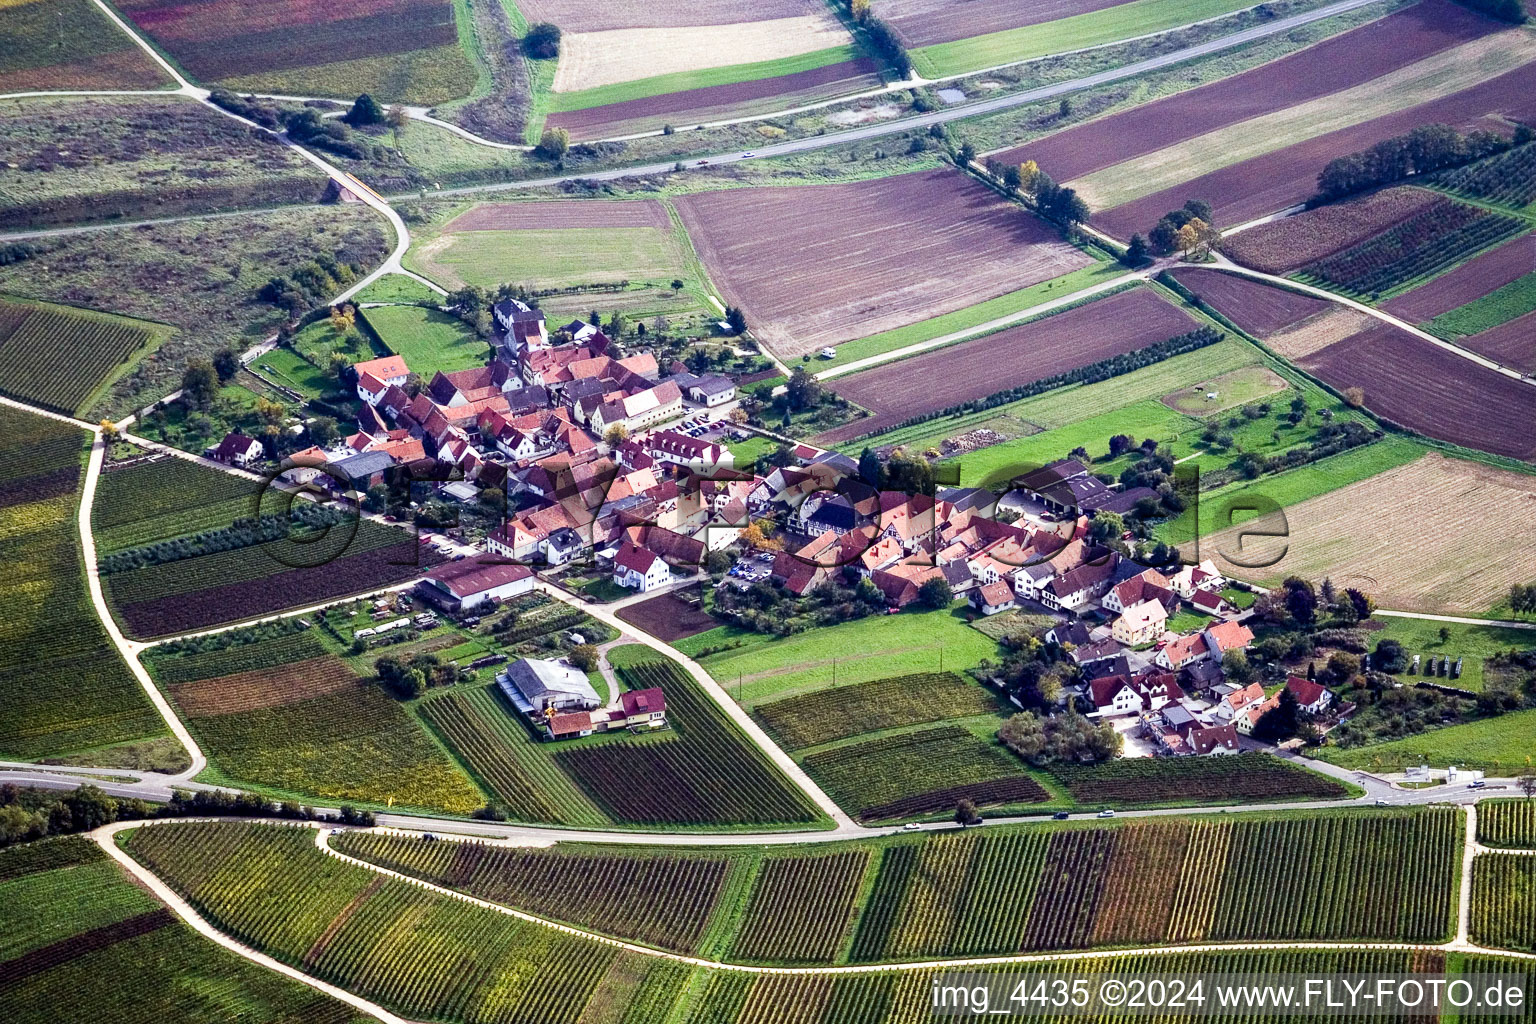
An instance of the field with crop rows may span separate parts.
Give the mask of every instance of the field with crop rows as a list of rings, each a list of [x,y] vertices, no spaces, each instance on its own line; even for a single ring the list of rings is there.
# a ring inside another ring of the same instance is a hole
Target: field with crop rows
[[[474,842],[428,841],[410,837],[349,831],[331,841],[335,848],[358,858],[492,902],[628,940],[682,953],[695,952],[713,913],[730,865],[726,857],[627,849],[608,850],[524,849],[490,846]]]
[[[447,0],[347,0],[320,5],[304,2],[268,4],[256,9],[237,0],[218,0],[190,5],[169,0],[127,0],[119,5],[125,14],[190,75],[205,84],[222,83],[233,89],[285,94],[334,96],[349,100],[366,91],[379,101],[435,104],[469,94],[476,81],[476,69],[459,44],[452,4]]]
[[[1428,330],[1440,337],[1449,339],[1473,337],[1528,314],[1536,310],[1536,271],[1525,275],[1465,305],[1437,317],[1430,323]]]
[[[0,915],[8,924],[0,948],[0,1000],[8,1024],[53,1024],[64,1013],[89,1017],[111,1006],[111,1019],[129,1024],[163,1024],[168,1021],[204,1024],[236,1020],[258,1024],[280,1024],[295,1021],[335,1024],[361,1019],[350,1008],[295,981],[258,967],[198,936],[134,882],[93,843],[81,837],[44,840],[0,852]]]
[[[1233,757],[1172,759],[1128,758],[1097,765],[1056,765],[1049,771],[1067,787],[1074,799],[1083,804],[1106,804],[1118,807],[1208,799],[1224,803],[1245,801],[1268,802],[1276,799],[1345,797],[1348,788],[1334,779],[1268,755],[1253,753]]]
[[[667,700],[669,728],[662,734],[627,743],[609,743],[557,751],[554,759],[598,805],[619,822],[642,824],[736,825],[815,821],[816,811],[805,797],[740,733],[722,711],[674,662],[655,660],[618,668],[626,688],[662,687]]]
[[[245,478],[209,469],[182,459],[162,456],[149,461],[140,461],[118,467],[107,464],[99,481],[92,511],[92,528],[100,555],[210,529],[228,527],[238,519],[257,515],[258,484]]]
[[[1025,771],[1023,763],[1001,746],[958,727],[946,726],[836,746],[804,757],[803,766],[839,805],[860,819],[869,821],[929,815],[951,811],[959,799],[971,799],[979,806],[1036,803],[1050,799],[1048,792]]]
[[[409,533],[368,520],[340,523],[314,544],[281,539],[249,548],[238,548],[105,574],[103,580],[110,601],[129,635],[144,637],[183,633],[386,587],[408,580],[422,572],[422,553]]]
[[[897,726],[984,714],[999,710],[998,702],[987,690],[952,673],[926,673],[876,680],[845,687],[829,688],[759,705],[752,710],[786,749],[795,750]]]
[[[0,300],[0,394],[72,416],[114,376],[119,367],[153,338],[150,326],[94,312],[58,307]]]
[[[1326,258],[1382,233],[1397,224],[1446,201],[1443,197],[1425,189],[1402,186],[1321,206],[1249,228],[1223,240],[1220,245],[1221,251],[1237,262],[1265,273],[1284,274]]]
[[[825,963],[838,959],[870,860],[867,850],[854,850],[843,853],[765,858],[759,870],[743,922],[734,942],[733,957],[741,960],[788,963]]]
[[[611,823],[609,817],[591,801],[554,760],[554,748],[531,734],[517,713],[493,686],[474,689],[459,688],[418,704],[418,715],[439,735],[480,784],[492,794],[511,819],[522,821],[595,827]]]
[[[1508,854],[1481,854],[1473,861],[1473,890],[1470,927],[1472,941],[1486,946],[1536,951],[1536,856]]]
[[[1524,231],[1529,226],[1525,220],[1442,198],[1439,201],[1375,237],[1301,269],[1303,278],[1329,285],[1349,295],[1373,297],[1457,265],[1481,249],[1485,249]]]
[[[328,856],[316,849],[314,829],[228,823],[155,825],[137,830],[129,839],[129,849],[222,930],[294,966],[374,1000],[411,1019],[467,1021],[505,1020],[528,1024],[574,1020],[591,1000],[607,998],[602,990],[625,972],[641,976],[651,967],[650,958],[624,957],[616,950],[421,889]]]
[[[1465,167],[1442,172],[1434,178],[1437,184],[1462,194],[1484,199],[1516,209],[1523,208],[1536,201],[1536,144],[1528,143]]]
[[[1451,810],[1416,810],[1378,815],[1318,814],[1285,818],[1246,817],[1142,821],[1113,827],[1069,827],[995,833],[953,833],[886,848],[854,939],[853,960],[862,961],[1077,948],[1106,944],[1294,939],[1440,941],[1450,927],[1460,843],[1460,816]]]
[[[0,23],[0,93],[61,89],[150,89],[171,83],[127,35],[114,25],[91,0],[15,0],[4,5],[5,17]],[[69,32],[60,32],[60,25],[69,25]]]
[[[289,797],[410,806],[466,814],[485,803],[482,793],[395,699],[361,678],[312,631],[272,639],[251,637],[224,650],[197,654],[153,654],[145,659],[149,669],[180,708],[217,774],[233,783],[260,787]]]
[[[77,490],[86,435],[80,430],[43,418],[0,407],[0,431],[7,452],[0,473],[0,559],[6,567],[0,590],[7,613],[0,621],[0,758],[31,759],[165,734],[164,724],[113,646],[87,597],[77,529]]]
[[[1326,301],[1236,275],[1197,268],[1181,268],[1171,274],[1178,283],[1244,331],[1260,339],[1285,330],[1331,308],[1332,304]]]
[[[1487,845],[1514,848],[1536,848],[1536,801],[1525,799],[1498,799],[1479,803],[1477,810],[1478,840]]]
[[[941,169],[844,184],[733,189],[680,196],[675,202],[692,240],[726,302],[741,307],[754,334],[782,354],[794,356],[951,312],[1088,265],[1093,258],[1062,240],[1053,228],[1019,210],[964,173]],[[827,282],[822,271],[831,263],[842,268],[835,282]]]

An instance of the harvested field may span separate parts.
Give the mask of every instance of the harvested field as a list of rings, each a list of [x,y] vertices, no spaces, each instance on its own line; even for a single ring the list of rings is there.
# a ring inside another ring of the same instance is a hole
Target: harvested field
[[[1516,29],[1482,38],[1436,54],[1352,88],[1336,92],[1197,136],[1069,181],[1094,210],[1112,207],[1173,187],[1201,173],[1255,159],[1285,147],[1439,101],[1445,96],[1470,89],[1536,61],[1536,39]]]
[[[540,202],[493,203],[479,204],[445,224],[440,233],[491,230],[545,230],[583,228],[609,228],[650,227],[667,231],[671,226],[665,207],[657,200],[601,201],[557,200]]]
[[[1372,411],[1407,428],[1451,442],[1525,460],[1536,460],[1536,434],[1530,427],[1536,420],[1536,387],[1479,366],[1443,348],[1386,324],[1378,324],[1299,361],[1301,365],[1340,391],[1357,386],[1364,390],[1365,404]]]
[[[619,618],[668,643],[709,630],[720,624],[698,604],[699,593],[696,587],[686,592],[693,600],[686,600],[681,592],[674,591],[624,607],[616,613]]]
[[[1337,585],[1363,586],[1383,607],[1453,614],[1482,614],[1508,596],[1510,584],[1527,581],[1529,565],[1509,553],[1536,549],[1536,478],[1432,453],[1368,479],[1285,508],[1288,538],[1247,538],[1242,547],[1244,562],[1285,549],[1283,558],[1262,570],[1264,581],[1273,583],[1293,574],[1313,579],[1331,577]],[[1232,565],[1218,553],[1239,551],[1237,535],[1243,527],[1233,527],[1213,535],[1208,542],[1219,564]],[[1469,530],[1468,525],[1482,520],[1496,509],[1500,527],[1496,532]],[[1256,570],[1233,568],[1253,578]]]
[[[1442,50],[1497,30],[1499,25],[1447,0],[1427,1],[1244,73],[1172,96],[1026,144],[999,156],[1007,163],[1032,159],[1059,181],[1066,181],[1242,121],[1362,84]]]
[[[1181,206],[1188,198],[1198,197],[1212,204],[1217,225],[1236,225],[1301,203],[1314,193],[1317,176],[1331,159],[1360,151],[1425,124],[1441,123],[1465,129],[1490,127],[1490,116],[1525,122],[1536,120],[1536,63],[1531,63],[1453,94],[1319,136],[1199,176],[1095,215],[1094,222],[1098,227],[1120,238],[1148,229],[1167,211]]]
[[[226,81],[238,87],[295,92],[307,87],[323,94],[353,96],[365,90],[381,101],[439,102],[469,93],[476,80],[475,68],[459,45],[452,4],[446,0],[332,0],[326,4],[292,2],[252,5],[237,0],[185,3],[174,0],[125,0],[117,6],[192,76],[206,83]]]
[[[818,0],[518,0],[518,8],[529,22],[548,21],[560,26],[565,34],[627,28],[674,27],[727,24],[790,17],[820,11]]]
[[[570,93],[652,77],[789,58],[851,44],[851,37],[826,7],[816,12],[792,17],[717,25],[629,28],[565,34],[561,40],[561,50],[552,88],[555,93]]]
[[[905,46],[913,48],[948,42],[1023,26],[1049,22],[1126,3],[1131,0],[988,0],[984,3],[973,0],[875,0],[872,6],[875,12],[899,34]]]
[[[1092,262],[1086,254],[1059,239],[1056,230],[1023,212],[969,177],[952,170],[935,170],[847,184],[726,190],[680,197],[676,202],[692,238],[727,303],[741,307],[754,334],[783,355],[794,356],[944,314],[1069,272]],[[828,267],[838,268],[834,279],[828,279]]]
[[[1395,316],[1412,323],[1422,323],[1489,294],[1536,269],[1536,234],[1527,234],[1509,243],[1484,253],[1426,284],[1411,290],[1385,303],[1383,308]]]
[[[774,77],[707,86],[568,111],[552,112],[545,123],[567,129],[574,140],[589,140],[655,129],[667,124],[688,126],[729,116],[742,116],[756,112],[765,113],[880,86],[880,65],[870,58],[859,58]]]
[[[322,657],[206,679],[170,687],[170,692],[185,715],[198,717],[281,706],[336,692],[359,684],[360,680],[342,660],[330,654]]]
[[[1175,337],[1198,326],[1191,318],[1147,289],[1137,288],[985,337],[837,379],[830,386],[837,394],[869,410],[872,416],[817,436],[818,444],[831,445],[862,434],[883,430],[914,416],[940,410]]]
[[[1279,354],[1293,360],[1298,360],[1320,351],[1337,342],[1368,329],[1379,321],[1367,314],[1355,309],[1330,304],[1324,312],[1266,339],[1268,346]]]
[[[1363,197],[1323,206],[1251,228],[1223,241],[1220,250],[1235,261],[1264,273],[1285,274],[1314,261],[1328,257],[1379,233],[1443,200],[1437,193],[1411,187],[1395,187]]]
[[[147,89],[169,84],[167,78],[131,40],[112,23],[91,0],[12,0],[0,6],[6,12],[0,22],[0,93],[49,90],[116,89]],[[59,31],[60,25],[70,26],[67,34]]]
[[[1529,375],[1536,375],[1536,311],[1509,321],[1499,326],[1472,336],[1459,340],[1458,344],[1488,358],[1519,370]]]
[[[1247,333],[1262,339],[1296,325],[1308,318],[1333,308],[1330,302],[1236,275],[1196,268],[1181,268],[1171,273],[1177,281]]]

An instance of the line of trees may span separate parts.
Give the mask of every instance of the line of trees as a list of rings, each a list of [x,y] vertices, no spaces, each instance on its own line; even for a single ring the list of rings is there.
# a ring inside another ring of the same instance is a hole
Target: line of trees
[[[888,429],[894,430],[949,416],[955,416],[996,407],[1073,383],[1096,383],[1175,356],[1214,344],[1225,336],[1212,327],[1202,327],[1197,330],[1078,368],[933,412],[912,417]]]
[[[1022,193],[1032,198],[1037,212],[1070,233],[1089,218],[1091,212],[1087,204],[1074,189],[1062,186],[1031,160],[1018,165],[1005,164],[992,157],[985,165],[985,173],[1011,197]],[[967,167],[974,155],[974,148],[967,143],[960,150],[956,160],[963,167]]]
[[[863,32],[871,49],[896,72],[901,79],[909,78],[912,73],[912,63],[909,55],[899,36],[893,28],[871,10],[869,0],[847,0],[847,9],[854,22]]]
[[[1318,193],[1308,202],[1312,207],[1369,189],[1405,180],[1411,177],[1461,165],[1503,152],[1532,138],[1532,130],[1524,126],[1511,139],[1492,131],[1479,130],[1464,134],[1445,124],[1421,125],[1407,133],[1384,140],[1369,148],[1330,161],[1318,177]]]

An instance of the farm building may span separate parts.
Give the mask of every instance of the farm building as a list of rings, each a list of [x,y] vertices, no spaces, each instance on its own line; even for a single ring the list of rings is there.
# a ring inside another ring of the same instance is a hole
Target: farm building
[[[534,588],[535,579],[531,570],[521,565],[495,562],[489,563],[476,559],[459,562],[451,562],[431,570],[418,585],[419,592],[428,600],[448,610],[465,611],[478,607],[489,601],[498,601],[529,592]]]
[[[531,716],[551,711],[567,713],[595,711],[602,706],[602,701],[584,672],[562,661],[524,658],[513,663],[496,679],[501,691],[518,710]]]

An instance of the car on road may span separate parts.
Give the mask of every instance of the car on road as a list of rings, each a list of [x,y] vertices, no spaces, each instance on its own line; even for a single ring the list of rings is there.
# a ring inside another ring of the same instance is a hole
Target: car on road
[[[1053,820],[1067,820],[1069,816],[1068,812],[1060,811],[1052,815]]]
[[[921,830],[921,824],[914,822],[910,822],[902,826],[902,831],[917,831]]]
[[[746,151],[741,154],[741,158],[744,159],[754,158],[756,155],[754,151]]]
[[[1097,815],[1098,818],[1110,818],[1115,816],[1115,811],[1111,809],[1106,809],[1101,811]]]
[[[1468,784],[1471,789],[1480,789],[1486,787],[1486,782],[1483,780],[1474,780]]]
[[[1375,806],[1380,807],[1384,807],[1389,806],[1388,801],[1384,799],[1375,799]]]

